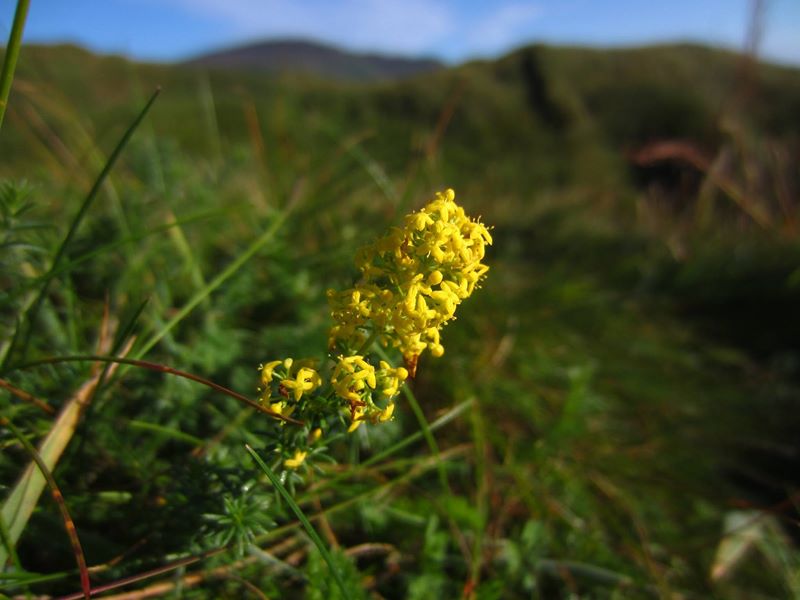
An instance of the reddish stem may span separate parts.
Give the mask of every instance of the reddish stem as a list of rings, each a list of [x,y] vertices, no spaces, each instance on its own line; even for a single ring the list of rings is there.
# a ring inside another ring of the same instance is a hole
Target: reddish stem
[[[258,411],[278,419],[301,426],[305,424],[304,422],[278,413],[230,389],[197,375],[157,363],[135,359],[95,355],[75,355],[73,356],[53,357],[30,362],[13,368],[16,369],[27,368],[40,365],[64,362],[102,362],[126,364],[137,367],[177,376],[197,382],[236,399]]]

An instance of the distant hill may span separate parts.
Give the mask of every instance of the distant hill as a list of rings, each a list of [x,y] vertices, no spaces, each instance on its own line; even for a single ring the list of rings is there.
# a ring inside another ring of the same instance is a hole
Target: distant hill
[[[395,70],[376,70],[382,61],[304,42],[269,43],[274,69],[295,73],[297,68],[277,59],[282,43],[324,56],[314,64],[325,76],[277,76],[266,67],[231,57],[248,55],[245,48],[194,60],[193,65],[135,63],[120,56],[103,56],[72,46],[23,46],[0,142],[0,173],[22,174],[25,165],[36,167],[41,156],[56,155],[57,164],[65,164],[64,147],[76,153],[73,162],[91,151],[86,140],[97,140],[107,148],[141,107],[146,93],[159,85],[164,90],[146,123],[163,139],[174,140],[183,151],[201,155],[252,143],[253,127],[260,124],[265,138],[281,142],[270,145],[271,151],[300,152],[318,158],[341,151],[342,140],[364,134],[363,150],[388,171],[403,169],[412,155],[437,150],[443,167],[452,171],[452,180],[486,179],[485,171],[494,174],[496,186],[563,187],[577,180],[594,183],[599,175],[628,179],[628,155],[645,145],[662,140],[688,140],[712,156],[725,138],[728,116],[744,96],[748,122],[768,137],[800,139],[800,69],[764,64],[757,65],[749,82],[742,79],[742,57],[724,50],[692,45],[670,45],[610,50],[530,45],[496,59],[437,68],[433,61],[400,60]],[[432,64],[434,71],[411,76],[412,64]]]
[[[410,58],[370,53],[356,53],[315,42],[288,39],[284,40],[274,40],[240,46],[202,55],[190,60],[186,64],[211,68],[234,69],[279,73],[299,72],[329,79],[352,81],[372,81],[401,79],[441,69],[443,65],[434,59]]]

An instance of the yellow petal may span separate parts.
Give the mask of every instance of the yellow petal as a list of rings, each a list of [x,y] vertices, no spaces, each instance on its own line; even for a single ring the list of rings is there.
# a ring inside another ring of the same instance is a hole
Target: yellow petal
[[[297,450],[293,458],[284,460],[284,465],[286,468],[295,469],[302,465],[307,455],[307,451],[303,451]]]
[[[395,403],[391,403],[379,414],[379,421],[384,422],[391,418],[394,411]]]

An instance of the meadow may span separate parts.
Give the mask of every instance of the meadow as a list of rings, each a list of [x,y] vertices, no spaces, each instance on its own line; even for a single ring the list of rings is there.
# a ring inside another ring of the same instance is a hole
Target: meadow
[[[800,174],[800,70],[751,62],[733,53],[687,45],[610,51],[531,46],[494,61],[475,62],[397,81],[343,83],[309,76],[138,64],[69,47],[23,46],[0,139],[0,497],[3,503],[0,596],[83,598],[82,579],[107,598],[800,598],[800,438]],[[258,409],[259,364],[291,356],[325,357],[332,320],[326,290],[345,290],[357,280],[355,253],[448,187],[468,213],[490,226],[489,274],[442,332],[443,357],[424,353],[390,420],[322,437],[299,468],[288,468],[275,438],[293,430]],[[37,457],[52,477],[20,479]]]

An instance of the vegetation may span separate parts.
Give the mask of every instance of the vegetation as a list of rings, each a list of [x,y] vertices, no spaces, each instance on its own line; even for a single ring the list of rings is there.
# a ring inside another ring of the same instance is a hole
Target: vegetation
[[[326,45],[300,39],[290,38],[240,46],[208,53],[187,61],[193,65],[215,69],[233,69],[257,71],[271,73],[303,73],[329,79],[360,81],[389,80],[416,75],[442,68],[442,64],[432,59],[420,59],[348,52]]]
[[[800,73],[701,47],[679,46],[609,51],[532,46],[495,61],[472,63],[397,82],[365,84],[133,63],[72,48],[23,47],[0,137],[0,415],[3,564],[0,594],[82,595],[82,582],[132,596],[361,598],[698,597],[760,598],[800,596],[800,554],[798,550],[800,358],[800,260],[797,152],[800,142]],[[258,401],[259,363],[278,357],[319,355],[332,325],[326,290],[351,288],[357,281],[355,252],[450,186],[469,214],[492,226],[487,278],[442,333],[443,357],[424,354],[389,420],[322,439],[296,469],[275,453],[275,419],[247,403]]]

